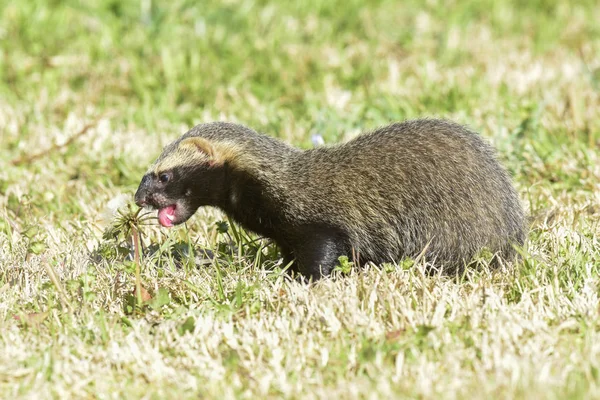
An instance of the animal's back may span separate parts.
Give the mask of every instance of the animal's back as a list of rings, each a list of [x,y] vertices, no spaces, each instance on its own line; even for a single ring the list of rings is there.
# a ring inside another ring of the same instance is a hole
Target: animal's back
[[[345,232],[350,239],[350,245],[362,254],[363,259],[378,262],[395,260],[403,256],[414,256],[426,248],[429,259],[435,259],[451,268],[460,267],[463,262],[468,262],[483,246],[509,259],[513,253],[512,242],[523,243],[523,215],[521,207],[508,175],[498,162],[491,147],[474,133],[455,123],[437,120],[417,120],[391,125],[358,137],[347,143],[326,148],[319,148],[295,154],[290,162],[287,178],[294,199],[288,212],[296,223],[323,223]]]

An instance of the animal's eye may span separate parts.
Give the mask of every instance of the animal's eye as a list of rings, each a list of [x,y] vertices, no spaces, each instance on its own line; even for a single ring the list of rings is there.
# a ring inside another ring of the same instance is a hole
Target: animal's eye
[[[170,178],[168,174],[164,173],[159,175],[159,180],[161,183],[166,183],[168,182]]]

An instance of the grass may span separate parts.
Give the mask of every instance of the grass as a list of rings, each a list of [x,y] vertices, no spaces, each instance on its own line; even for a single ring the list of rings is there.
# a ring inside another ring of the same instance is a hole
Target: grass
[[[0,397],[5,398],[256,398],[408,398],[591,398],[600,396],[600,310],[599,305],[600,235],[600,10],[596,1],[425,1],[306,1],[302,2],[224,1],[0,1],[0,354]],[[128,222],[135,209],[127,208],[143,172],[164,146],[196,123],[222,119],[240,122],[301,147],[310,147],[313,133],[332,143],[392,121],[425,116],[449,118],[470,126],[492,142],[512,175],[532,222],[523,262],[501,271],[472,271],[462,279],[424,275],[422,265],[382,266],[342,273],[309,286],[287,279],[275,248],[232,225],[217,210],[203,209],[181,229],[163,230],[151,218],[142,224],[141,291],[136,291],[136,267]],[[148,301],[136,307],[137,295]]]

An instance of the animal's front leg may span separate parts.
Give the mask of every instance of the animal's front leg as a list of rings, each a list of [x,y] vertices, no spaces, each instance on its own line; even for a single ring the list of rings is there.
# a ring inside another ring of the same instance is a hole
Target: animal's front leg
[[[310,230],[304,234],[302,240],[297,242],[292,251],[293,256],[297,264],[297,268],[305,277],[317,280],[324,276],[328,276],[337,264],[340,256],[348,255],[348,247],[344,239],[341,235],[325,231],[315,230]]]

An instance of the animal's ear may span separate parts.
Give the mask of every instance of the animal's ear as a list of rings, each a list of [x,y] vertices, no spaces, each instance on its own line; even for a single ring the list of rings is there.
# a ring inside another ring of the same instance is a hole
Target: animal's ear
[[[202,153],[208,157],[210,166],[215,165],[220,163],[218,155],[215,150],[214,146],[208,140],[201,137],[189,137],[181,141],[179,145],[180,148],[190,148],[194,150]]]

